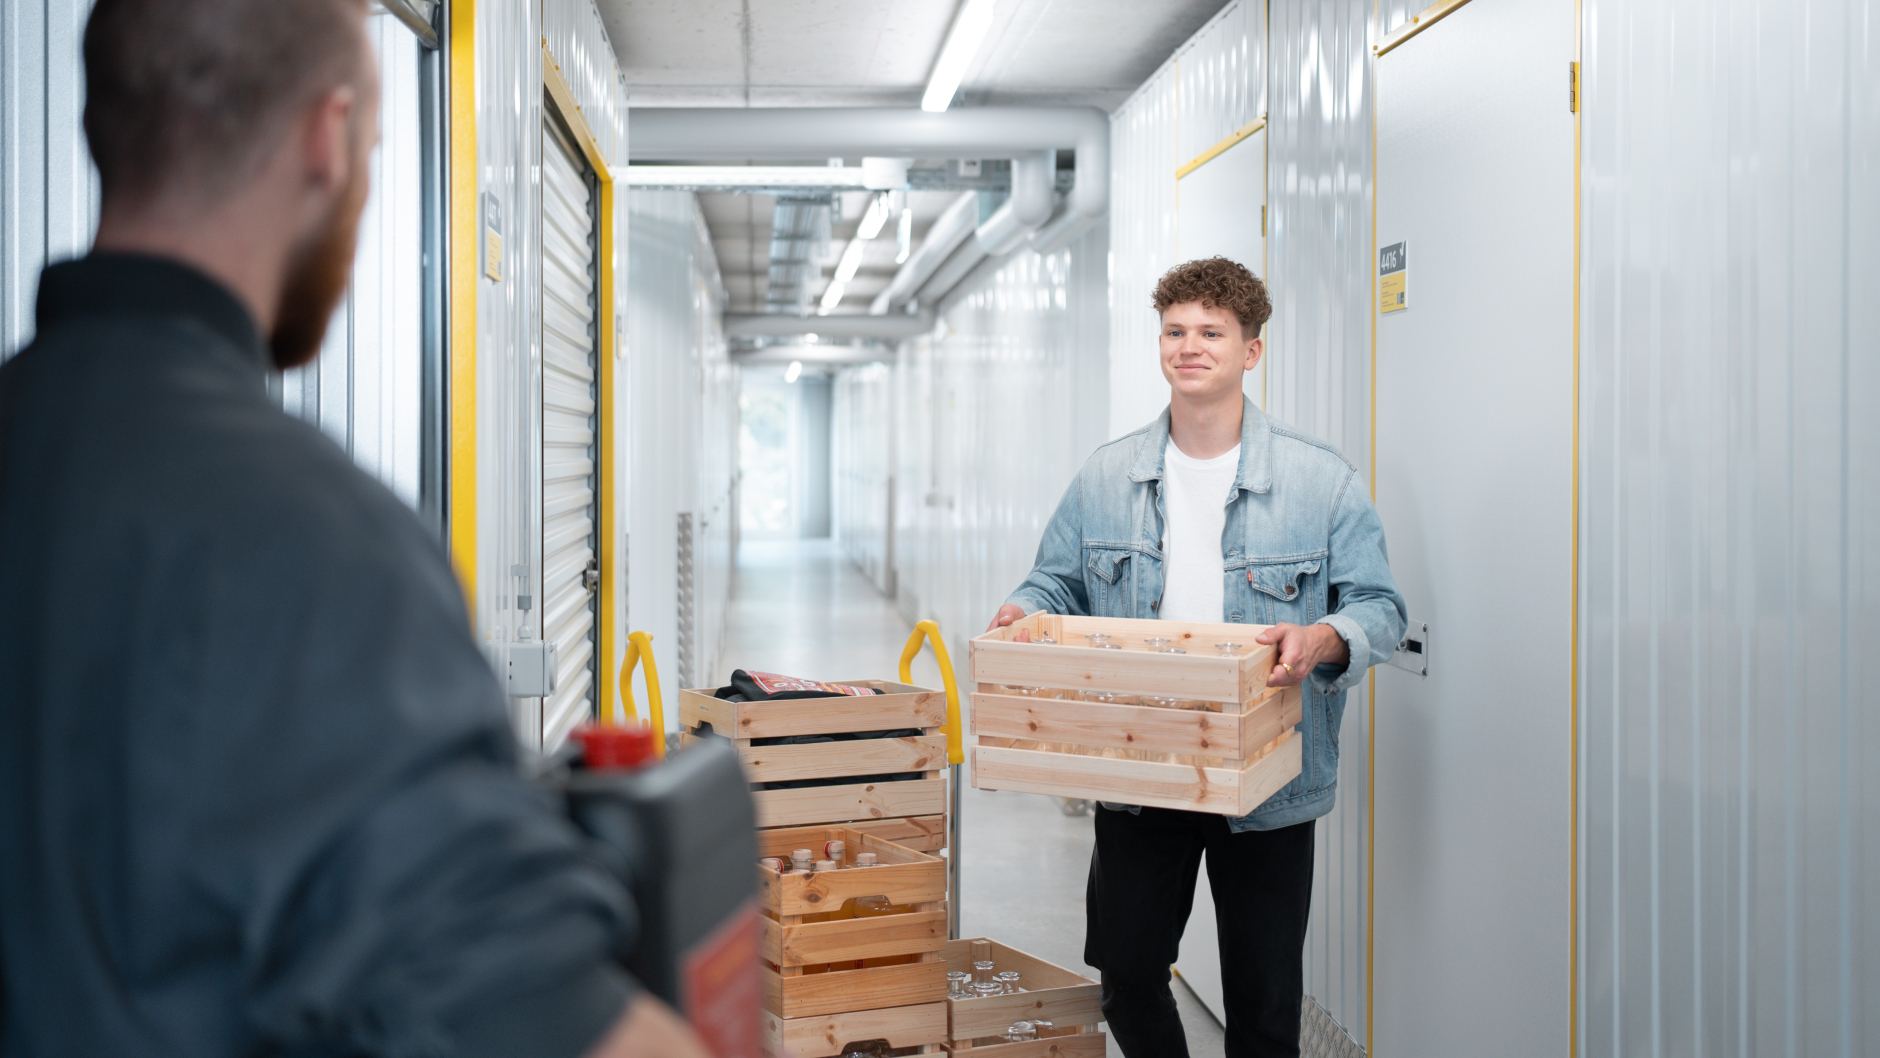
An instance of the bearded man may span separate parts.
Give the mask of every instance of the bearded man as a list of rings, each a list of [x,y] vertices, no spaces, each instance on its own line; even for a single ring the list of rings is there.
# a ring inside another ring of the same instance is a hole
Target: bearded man
[[[621,886],[590,858],[554,803],[521,777],[502,695],[468,632],[464,600],[441,551],[408,510],[319,433],[269,403],[264,373],[310,361],[348,278],[377,128],[377,76],[365,33],[366,0],[98,0],[85,33],[86,131],[103,187],[94,252],[43,272],[34,341],[0,373],[0,1054],[704,1055],[691,1031],[617,969],[613,956],[631,940],[632,909]]]

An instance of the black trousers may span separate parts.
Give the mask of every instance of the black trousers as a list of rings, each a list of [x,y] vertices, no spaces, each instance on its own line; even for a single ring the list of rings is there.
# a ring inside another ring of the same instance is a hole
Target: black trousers
[[[1110,1032],[1127,1058],[1187,1058],[1189,1053],[1171,989],[1170,969],[1190,913],[1202,855],[1206,854],[1216,915],[1226,1015],[1225,1052],[1227,1058],[1298,1056],[1303,984],[1303,951],[1311,894],[1314,830],[1312,821],[1276,830],[1231,833],[1223,816],[1146,807],[1138,814],[1099,808],[1095,814],[1096,842],[1088,881],[1085,962],[1101,970],[1102,1008]]]

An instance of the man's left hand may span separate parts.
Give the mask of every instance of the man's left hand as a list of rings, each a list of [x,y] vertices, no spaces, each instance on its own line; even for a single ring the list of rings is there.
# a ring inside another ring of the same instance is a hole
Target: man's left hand
[[[1282,687],[1300,684],[1315,667],[1321,664],[1349,665],[1350,656],[1348,645],[1332,626],[1327,624],[1299,625],[1282,623],[1271,626],[1255,637],[1260,644],[1278,644],[1277,655],[1267,682],[1268,687]]]

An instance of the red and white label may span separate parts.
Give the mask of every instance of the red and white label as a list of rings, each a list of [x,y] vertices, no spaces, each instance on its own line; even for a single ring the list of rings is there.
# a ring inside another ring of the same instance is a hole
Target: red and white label
[[[846,695],[872,695],[881,693],[872,688],[821,682],[771,673],[746,670],[747,674],[766,695],[789,691],[810,691]]]
[[[761,1058],[762,1030],[761,1014],[762,994],[760,973],[760,917],[754,903],[748,902],[713,932],[686,952],[682,960],[680,979],[683,1013],[715,1058]]]

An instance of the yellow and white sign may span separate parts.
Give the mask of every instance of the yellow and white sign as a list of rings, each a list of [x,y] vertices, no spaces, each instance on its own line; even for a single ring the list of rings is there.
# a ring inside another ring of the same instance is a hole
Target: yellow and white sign
[[[1379,312],[1386,313],[1400,311],[1408,307],[1407,296],[1407,242],[1399,242],[1380,249],[1379,282]]]

